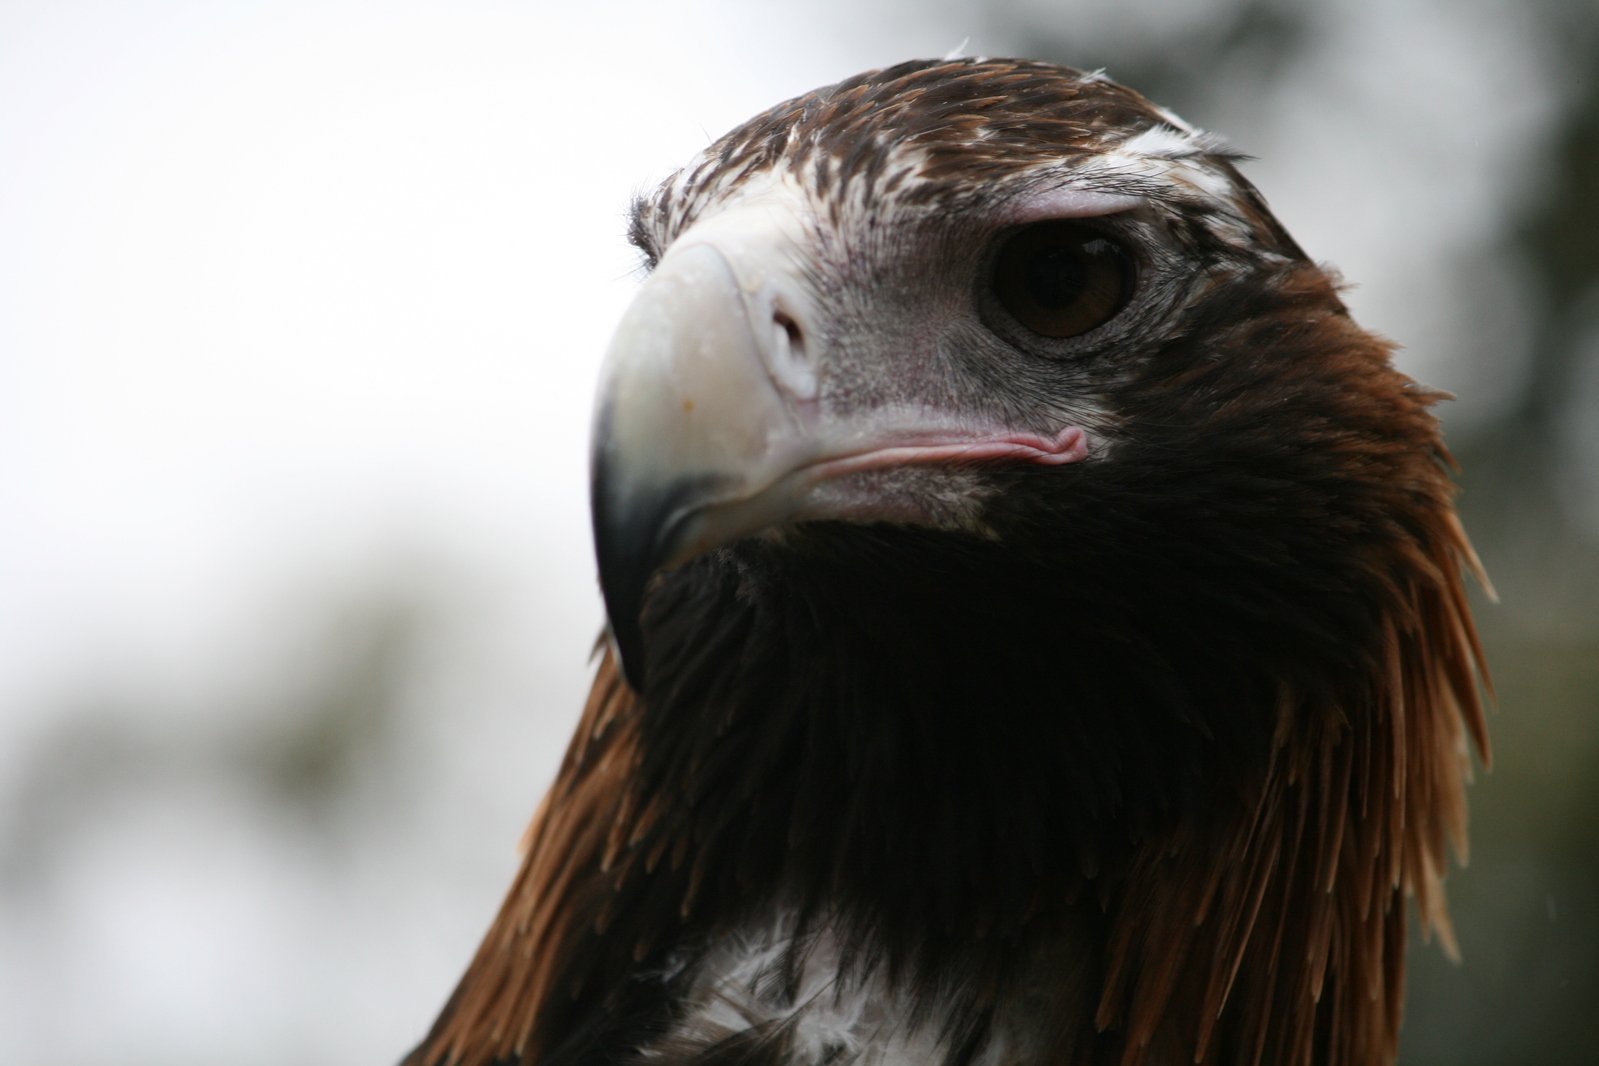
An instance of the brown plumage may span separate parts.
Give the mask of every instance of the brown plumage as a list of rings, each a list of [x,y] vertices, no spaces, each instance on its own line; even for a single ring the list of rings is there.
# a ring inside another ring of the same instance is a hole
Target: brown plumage
[[[634,238],[656,270],[614,342],[595,431],[595,525],[612,634],[571,749],[528,834],[524,864],[498,917],[434,1028],[407,1063],[939,1064],[1372,1064],[1394,1059],[1401,1008],[1406,898],[1452,951],[1441,886],[1448,848],[1464,855],[1467,738],[1486,757],[1477,646],[1460,573],[1479,569],[1456,518],[1432,394],[1392,369],[1388,345],[1352,323],[1329,274],[1304,256],[1216,142],[1102,76],[1020,61],[960,60],[875,71],[780,105],[727,135],[635,207]]]

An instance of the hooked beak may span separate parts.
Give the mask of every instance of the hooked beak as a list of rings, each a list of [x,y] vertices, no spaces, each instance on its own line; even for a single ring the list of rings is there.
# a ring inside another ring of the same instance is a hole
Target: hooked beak
[[[769,211],[756,218],[736,218],[700,238],[673,245],[622,317],[606,356],[594,417],[591,457],[591,505],[599,573],[611,630],[625,676],[635,688],[643,688],[646,670],[639,616],[651,575],[723,543],[783,520],[798,502],[783,476],[814,457],[815,446],[807,409],[814,407],[816,383],[804,350],[800,320],[809,316],[810,300],[785,264],[786,236],[771,227]]]
[[[852,474],[920,463],[954,464],[1002,460],[1055,464],[1079,461],[1087,454],[1082,429],[1070,426],[1049,437],[974,426],[916,409],[828,409],[818,385],[827,367],[817,300],[802,277],[798,215],[758,200],[697,224],[672,245],[622,318],[604,360],[591,440],[591,507],[599,574],[612,638],[625,680],[642,692],[649,674],[641,614],[653,575],[765,528],[811,519],[918,521],[901,500],[889,505]]]

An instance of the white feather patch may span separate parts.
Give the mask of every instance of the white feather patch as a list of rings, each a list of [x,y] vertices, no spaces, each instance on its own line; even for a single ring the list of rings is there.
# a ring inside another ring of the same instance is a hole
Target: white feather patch
[[[1176,159],[1204,151],[1206,146],[1206,139],[1192,131],[1162,124],[1153,126],[1141,131],[1120,144],[1119,149],[1130,154],[1155,158]]]
[[[791,911],[781,911],[770,922],[741,929],[714,949],[696,971],[688,997],[689,1010],[674,1039],[717,1039],[762,1026],[786,1026],[792,1034],[791,1062],[796,1066],[817,1066],[842,1060],[857,1066],[933,1066],[947,1055],[936,1026],[949,1013],[935,1009],[926,1013],[933,1023],[912,1029],[907,1022],[911,1004],[875,973],[862,979],[841,973],[841,948],[831,929],[823,929],[796,946],[794,939],[795,918]],[[974,1066],[998,1066],[1007,1061],[1007,1040],[998,1033],[974,1061]],[[797,980],[788,988],[784,968],[792,948],[798,951]]]

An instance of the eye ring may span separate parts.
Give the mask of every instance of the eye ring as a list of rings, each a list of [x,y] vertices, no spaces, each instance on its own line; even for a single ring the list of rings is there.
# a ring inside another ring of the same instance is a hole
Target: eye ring
[[[994,298],[1010,317],[1030,332],[1050,339],[1067,339],[1087,334],[1109,322],[1128,305],[1136,288],[1137,272],[1134,256],[1102,230],[1073,220],[1053,220],[1024,227],[1005,237],[994,260],[988,285]]]

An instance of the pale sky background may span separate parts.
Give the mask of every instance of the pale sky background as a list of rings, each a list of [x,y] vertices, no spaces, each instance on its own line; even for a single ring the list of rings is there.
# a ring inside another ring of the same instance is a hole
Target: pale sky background
[[[591,385],[610,329],[638,279],[622,216],[628,200],[745,116],[820,84],[912,56],[1007,52],[963,5],[681,3],[3,2],[0,29],[0,839],[16,846],[0,863],[0,1063],[379,1063],[398,1059],[441,1005],[511,875],[515,840],[553,770],[587,688],[587,656],[601,618],[588,542],[586,458]],[[1525,167],[1560,80],[1515,21],[1449,18],[1462,3],[1322,4],[1317,47],[1286,93],[1230,96],[1224,70],[1200,102],[1161,100],[1261,159],[1247,170],[1310,254],[1345,268],[1358,318],[1394,337],[1428,342],[1403,358],[1408,370],[1466,396],[1449,418],[1478,418],[1518,370],[1521,277],[1483,246],[1484,227],[1539,193]],[[333,800],[300,812],[264,802],[249,752],[282,744],[385,610],[404,619],[413,605],[426,619],[404,634],[397,721],[377,738],[369,770]],[[1134,36],[1181,43],[1216,5],[1185,2],[1130,14],[1106,2],[1016,5],[1092,25],[1093,67]],[[1438,259],[1490,274],[1500,301],[1462,325]],[[1503,351],[1486,369],[1451,357],[1474,345]],[[1485,69],[1518,92],[1491,100]]]

